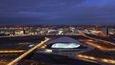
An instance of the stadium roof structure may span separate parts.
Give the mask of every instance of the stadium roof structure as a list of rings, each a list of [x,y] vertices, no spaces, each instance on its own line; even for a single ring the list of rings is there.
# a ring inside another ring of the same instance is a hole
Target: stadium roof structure
[[[52,39],[45,43],[48,45],[49,44],[60,43],[58,42],[65,43],[75,43],[82,44],[80,42],[70,37],[63,36],[63,37],[56,38]]]

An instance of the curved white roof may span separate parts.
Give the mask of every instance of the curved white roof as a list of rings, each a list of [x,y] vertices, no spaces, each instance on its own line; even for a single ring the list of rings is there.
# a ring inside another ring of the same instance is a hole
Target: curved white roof
[[[76,43],[80,44],[78,41],[70,37],[64,37],[66,36],[62,37],[56,38],[50,40],[47,42],[45,43],[47,44],[51,44],[61,42],[62,43],[66,42],[64,43]]]

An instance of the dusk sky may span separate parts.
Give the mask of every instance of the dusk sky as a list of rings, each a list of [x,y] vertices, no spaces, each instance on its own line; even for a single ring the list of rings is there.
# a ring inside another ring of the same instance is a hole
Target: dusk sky
[[[115,24],[115,0],[0,0],[0,24]]]

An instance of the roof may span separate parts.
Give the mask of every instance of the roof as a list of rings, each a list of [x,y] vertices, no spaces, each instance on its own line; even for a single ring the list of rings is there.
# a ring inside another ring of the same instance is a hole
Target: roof
[[[68,37],[64,36],[64,37],[55,38],[50,40],[47,42],[45,43],[48,44],[52,44],[60,42],[62,43],[66,42],[64,43],[80,43],[78,41],[70,37]]]

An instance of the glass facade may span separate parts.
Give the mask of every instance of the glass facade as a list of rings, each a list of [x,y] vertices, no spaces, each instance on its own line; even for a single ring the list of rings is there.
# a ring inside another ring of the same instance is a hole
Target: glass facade
[[[52,45],[51,48],[76,48],[80,47],[80,44],[74,43],[56,43]]]

